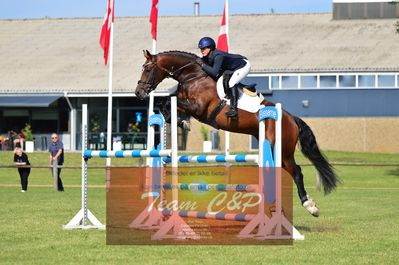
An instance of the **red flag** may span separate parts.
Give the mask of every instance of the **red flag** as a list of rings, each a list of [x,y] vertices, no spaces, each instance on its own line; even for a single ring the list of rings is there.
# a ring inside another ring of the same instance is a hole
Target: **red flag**
[[[114,21],[114,0],[108,0],[106,13],[105,14],[100,37],[100,42],[99,40],[100,45],[104,51],[104,54],[105,64],[107,64],[108,58],[108,53],[110,44],[111,26],[111,25]]]
[[[152,0],[152,5],[150,17],[150,21],[152,24],[151,32],[152,34],[152,39],[155,40],[156,40],[157,31],[157,27],[158,9],[158,0]]]
[[[228,31],[228,1],[226,0],[224,10],[221,26],[217,43],[217,49],[227,52],[229,51]]]

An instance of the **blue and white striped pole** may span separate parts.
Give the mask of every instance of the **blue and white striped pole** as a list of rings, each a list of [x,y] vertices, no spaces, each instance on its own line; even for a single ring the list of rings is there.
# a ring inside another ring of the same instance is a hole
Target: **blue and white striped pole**
[[[239,155],[207,155],[185,156],[178,156],[178,162],[183,163],[210,163],[215,162],[219,163],[230,162],[252,162],[257,163],[258,161],[258,155],[237,154]],[[163,159],[165,163],[170,163],[172,159],[167,157]]]
[[[108,158],[112,157],[119,158],[123,158],[132,157],[136,158],[143,157],[149,157],[153,158],[156,157],[170,157],[173,151],[169,150],[122,150],[116,151],[94,150],[85,150],[83,156],[86,158],[98,157],[103,158]]]

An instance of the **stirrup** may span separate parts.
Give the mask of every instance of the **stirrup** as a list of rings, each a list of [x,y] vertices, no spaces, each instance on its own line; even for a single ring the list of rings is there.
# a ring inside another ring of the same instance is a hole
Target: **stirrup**
[[[238,117],[238,111],[235,109],[230,109],[230,110],[225,112],[226,116],[229,117],[237,119]]]

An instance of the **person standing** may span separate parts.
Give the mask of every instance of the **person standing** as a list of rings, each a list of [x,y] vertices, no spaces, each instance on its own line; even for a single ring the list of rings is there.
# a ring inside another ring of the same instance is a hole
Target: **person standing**
[[[51,143],[49,148],[50,156],[50,166],[52,166],[54,162],[52,161],[56,161],[55,163],[59,166],[64,164],[64,153],[63,144],[59,139],[58,134],[54,133],[51,136],[52,143]],[[61,168],[57,168],[57,175],[58,191],[59,191],[63,192],[64,190],[63,183],[60,176],[61,172]]]
[[[21,192],[25,192],[27,191],[28,183],[28,178],[30,174],[30,167],[23,167],[25,166],[29,166],[30,164],[28,157],[22,150],[22,148],[18,147],[16,147],[14,151],[14,161],[17,167],[18,167],[18,171],[20,176],[21,184],[21,188],[22,186]]]

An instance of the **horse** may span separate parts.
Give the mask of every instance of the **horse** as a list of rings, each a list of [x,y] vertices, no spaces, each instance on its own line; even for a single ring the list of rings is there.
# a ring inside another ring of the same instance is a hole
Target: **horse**
[[[258,114],[238,109],[238,119],[227,118],[224,113],[229,106],[222,104],[216,90],[216,81],[204,72],[198,62],[198,56],[191,53],[179,51],[168,51],[153,55],[147,50],[143,50],[144,56],[146,60],[142,67],[142,74],[135,91],[137,98],[141,100],[145,99],[151,91],[155,90],[159,83],[166,78],[172,78],[178,82],[176,94],[178,101],[178,111],[190,115],[201,122],[226,131],[252,135],[258,139]],[[310,160],[315,167],[321,180],[325,194],[332,192],[340,181],[333,168],[319,148],[314,134],[309,126],[301,119],[283,110],[282,127],[282,167],[292,176],[297,188],[299,198],[304,208],[315,217],[319,217],[319,210],[314,199],[309,197],[304,187],[303,176],[300,166],[296,164],[294,154],[297,143],[299,141],[302,153]],[[275,121],[269,118],[266,122],[266,137],[273,148],[275,141]],[[265,106],[274,106],[274,103],[264,100],[260,103]]]

